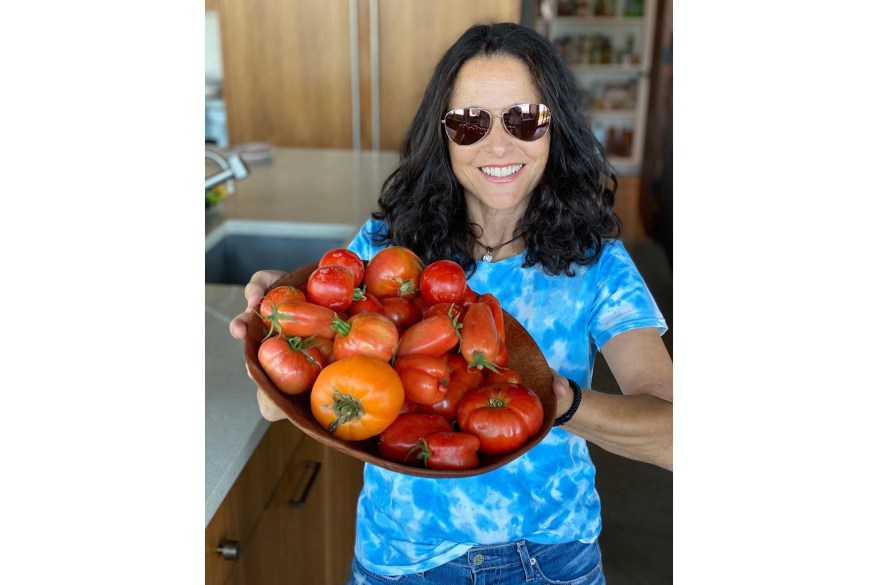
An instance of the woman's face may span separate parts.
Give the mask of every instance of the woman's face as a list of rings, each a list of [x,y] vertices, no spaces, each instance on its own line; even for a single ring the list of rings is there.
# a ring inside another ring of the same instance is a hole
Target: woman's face
[[[460,70],[450,96],[449,110],[458,108],[477,107],[488,110],[494,116],[489,133],[475,144],[464,146],[448,141],[452,170],[463,187],[469,210],[476,221],[482,216],[501,211],[517,217],[524,213],[532,192],[538,184],[544,172],[549,152],[550,137],[548,133],[536,141],[526,142],[512,136],[504,129],[499,114],[510,105],[525,103],[540,103],[542,99],[525,65],[517,59],[505,55],[474,58],[465,63]]]

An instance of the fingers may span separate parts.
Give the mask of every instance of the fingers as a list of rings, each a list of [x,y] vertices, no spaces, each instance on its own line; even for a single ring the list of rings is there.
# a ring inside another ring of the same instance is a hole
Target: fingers
[[[262,270],[253,274],[249,283],[245,286],[244,293],[248,308],[254,308],[258,306],[267,289],[283,275],[283,272],[275,270]]]
[[[243,340],[246,336],[248,324],[250,320],[251,313],[255,310],[251,307],[248,307],[245,311],[236,316],[230,321],[229,327],[230,335],[234,338]]]
[[[251,315],[258,306],[267,289],[282,276],[285,274],[281,271],[273,270],[262,270],[253,274],[250,281],[245,287],[244,294],[247,305],[245,311],[237,315],[230,321],[229,328],[230,335],[234,338],[243,340],[246,336],[247,330]]]
[[[284,419],[286,416],[284,412],[275,404],[261,388],[257,387],[257,400],[261,415],[267,420],[272,422]]]

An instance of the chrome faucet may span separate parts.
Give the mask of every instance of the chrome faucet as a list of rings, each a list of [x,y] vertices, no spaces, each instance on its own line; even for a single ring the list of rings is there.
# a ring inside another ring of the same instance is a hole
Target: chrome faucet
[[[221,167],[221,171],[205,179],[205,189],[206,191],[223,182],[226,182],[227,190],[227,194],[232,194],[234,191],[234,181],[246,178],[249,174],[249,169],[239,155],[235,153],[231,154],[226,157],[210,149],[205,148],[205,154],[206,158],[212,160]]]

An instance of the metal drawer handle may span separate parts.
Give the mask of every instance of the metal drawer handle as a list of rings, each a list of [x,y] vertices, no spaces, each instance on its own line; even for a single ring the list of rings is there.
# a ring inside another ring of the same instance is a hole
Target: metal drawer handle
[[[292,508],[302,508],[305,506],[306,500],[316,478],[321,466],[321,462],[310,460],[305,463],[305,469],[302,481],[298,482],[301,487],[304,483],[304,488],[300,488],[301,494],[298,498],[289,501],[288,506]]]
[[[238,559],[240,555],[240,544],[236,541],[223,540],[219,546],[215,549],[217,553],[221,554],[224,559],[233,561]]]

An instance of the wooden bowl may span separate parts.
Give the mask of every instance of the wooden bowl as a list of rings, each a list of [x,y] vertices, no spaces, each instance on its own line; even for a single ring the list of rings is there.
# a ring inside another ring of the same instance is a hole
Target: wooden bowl
[[[344,441],[332,435],[320,425],[312,415],[309,393],[289,395],[279,390],[272,382],[259,363],[257,355],[260,344],[266,333],[266,329],[260,317],[254,313],[250,321],[244,345],[245,358],[254,380],[286,415],[289,420],[310,437],[343,453],[369,463],[394,471],[415,476],[440,478],[447,477],[466,477],[481,474],[498,468],[519,457],[540,442],[549,432],[554,421],[556,409],[556,398],[552,390],[552,375],[546,360],[533,339],[520,323],[504,310],[504,318],[508,356],[508,365],[520,374],[524,384],[538,396],[543,406],[544,420],[538,432],[517,449],[503,454],[495,455],[479,454],[480,465],[473,469],[456,471],[444,470],[435,470],[399,463],[383,458],[377,451],[377,437],[359,441]],[[317,267],[317,263],[304,266],[283,276],[272,287],[291,285],[304,291],[309,276]]]

